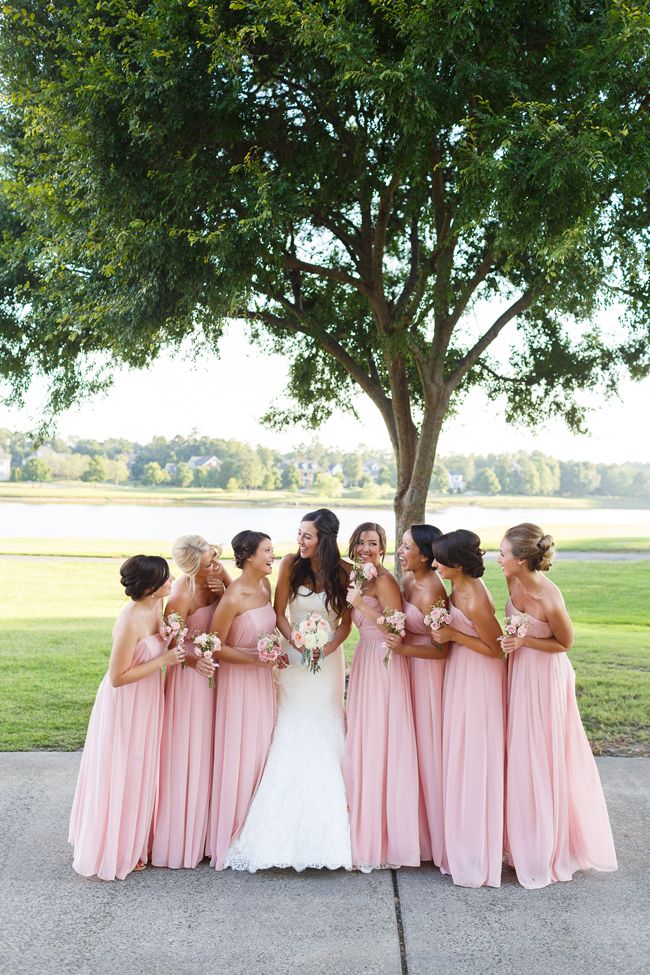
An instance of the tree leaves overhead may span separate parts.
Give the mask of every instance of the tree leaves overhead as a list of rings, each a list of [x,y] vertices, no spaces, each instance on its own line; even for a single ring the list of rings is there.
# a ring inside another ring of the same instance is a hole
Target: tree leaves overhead
[[[613,385],[623,369],[640,379],[650,368],[648,356],[648,9],[635,2],[376,0],[204,2],[200,0],[64,0],[54,3],[6,5],[0,56],[6,99],[2,114],[1,279],[0,347],[3,377],[20,393],[35,373],[49,375],[56,410],[104,379],[114,364],[145,365],[164,346],[176,346],[190,334],[198,346],[217,347],[224,322],[235,316],[273,336],[274,347],[292,354],[289,394],[311,425],[348,406],[354,384],[361,387],[382,411],[398,460],[398,493],[407,491],[411,477],[427,483],[442,419],[474,382],[506,396],[508,416],[532,421],[559,412],[575,427],[584,422],[576,398],[581,389]],[[507,309],[477,335],[471,308],[494,297]],[[592,321],[606,307],[620,308],[621,329],[605,338]],[[512,321],[513,351],[504,364],[490,357],[490,346]]]

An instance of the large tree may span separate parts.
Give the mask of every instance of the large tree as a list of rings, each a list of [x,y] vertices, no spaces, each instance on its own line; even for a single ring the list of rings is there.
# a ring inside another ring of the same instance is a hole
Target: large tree
[[[217,348],[225,321],[245,322],[262,348],[279,349],[291,358],[290,403],[274,402],[268,419],[281,424],[298,413],[312,425],[349,406],[358,387],[370,397],[386,424],[397,462],[396,529],[422,517],[441,426],[474,383],[505,397],[507,417],[531,421],[558,413],[577,429],[585,419],[575,395],[584,389],[612,390],[623,372],[645,377],[650,368],[647,319],[649,15],[636,0],[332,0],[328,4],[290,0],[59,0],[49,3],[26,0],[5,8],[0,67],[5,80],[0,343],[3,376],[19,396],[36,373],[48,375],[55,412],[108,380],[114,365],[147,365],[161,349],[194,334],[197,348]],[[599,329],[596,316],[608,306],[618,309],[616,326]]]

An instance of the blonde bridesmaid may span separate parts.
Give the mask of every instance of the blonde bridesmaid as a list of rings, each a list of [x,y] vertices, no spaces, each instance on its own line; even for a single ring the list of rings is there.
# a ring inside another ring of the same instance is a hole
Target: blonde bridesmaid
[[[398,555],[403,574],[402,584],[403,607],[406,617],[406,636],[403,643],[399,637],[389,636],[386,641],[393,651],[408,658],[419,771],[419,821],[420,855],[422,861],[433,861],[436,866],[441,866],[443,851],[442,759],[442,697],[446,650],[432,641],[430,628],[424,623],[424,617],[436,603],[448,604],[447,596],[442,580],[433,567],[433,541],[443,533],[433,525],[414,525],[404,533]]]
[[[506,808],[508,849],[519,881],[526,888],[537,889],[558,881],[570,881],[575,871],[591,868],[607,872],[618,868],[606,805],[596,764],[580,718],[575,691],[575,673],[567,655],[573,644],[573,629],[560,591],[545,575],[552,563],[555,542],[536,525],[525,523],[509,529],[501,543],[499,559],[510,593],[506,614],[528,615],[530,622],[525,636],[506,636],[501,644],[508,655],[507,789]]]
[[[221,592],[230,582],[230,577],[217,557],[217,549],[199,535],[184,535],[175,541],[172,552],[175,563],[184,573],[174,584],[165,612],[179,612],[189,632],[185,642],[185,668],[172,668],[166,678],[159,784],[152,851],[152,865],[174,868],[194,868],[205,856],[210,789],[212,772],[215,707],[215,692],[208,681],[216,676],[215,663],[195,655],[191,635],[209,631],[218,598],[212,590],[212,578],[221,582]]]
[[[268,577],[273,572],[274,558],[271,540],[265,533],[246,530],[233,537],[232,544],[236,566],[243,572],[228,588],[216,608],[210,629],[221,636],[223,643],[217,655],[220,663],[217,683],[213,775],[209,821],[208,847],[213,868],[223,869],[227,852],[242,828],[265,767],[275,721],[275,694],[272,664],[258,659],[257,643],[260,635],[275,630],[276,614],[270,602],[271,589]],[[269,823],[269,829],[282,829],[282,823]]]
[[[386,538],[383,527],[368,521],[355,530],[350,540],[349,557],[375,566],[376,578],[366,580],[361,588],[353,585],[348,592],[348,601],[353,607],[353,620],[361,634],[354,652],[348,694],[348,727],[345,747],[344,770],[350,818],[353,865],[364,871],[380,867],[418,866],[420,862],[418,822],[418,766],[408,667],[405,656],[393,654],[387,667],[383,662],[386,651],[387,631],[376,623],[384,608],[401,610],[401,594],[395,578],[382,566],[386,550]]]
[[[70,820],[69,841],[74,847],[73,868],[84,877],[96,875],[103,880],[124,879],[131,871],[144,869],[147,860],[157,784],[163,708],[162,670],[173,668],[184,660],[183,651],[175,646],[167,646],[160,635],[163,601],[170,591],[172,579],[166,560],[153,556],[136,555],[121,565],[121,581],[131,601],[121,612],[113,629],[113,643],[108,670],[99,687],[89,723]]]
[[[442,578],[451,581],[450,613],[451,623],[434,632],[431,637],[439,644],[450,642],[446,663],[443,693],[443,753],[442,770],[444,849],[441,871],[452,876],[454,884],[467,887],[500,886],[502,873],[505,739],[505,668],[501,661],[500,628],[495,616],[493,601],[481,578],[484,572],[483,553],[478,536],[469,531],[459,530],[441,536],[433,542],[435,563]]]

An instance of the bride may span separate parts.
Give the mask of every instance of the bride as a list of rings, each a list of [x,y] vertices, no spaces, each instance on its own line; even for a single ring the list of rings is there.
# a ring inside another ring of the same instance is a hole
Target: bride
[[[351,630],[351,617],[345,601],[351,566],[340,558],[337,542],[339,520],[330,510],[323,508],[305,515],[298,532],[299,554],[286,556],[281,562],[275,596],[278,627],[288,642],[289,666],[278,671],[278,715],[266,767],[243,829],[228,851],[224,866],[252,872],[272,867],[351,869],[350,829],[342,767],[344,747],[344,657],[342,644]],[[314,612],[330,622],[331,635],[317,674],[301,664],[301,655],[290,640],[292,628]]]

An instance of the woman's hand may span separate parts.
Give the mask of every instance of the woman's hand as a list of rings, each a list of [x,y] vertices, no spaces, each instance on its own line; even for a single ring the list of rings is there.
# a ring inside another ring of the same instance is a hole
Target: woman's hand
[[[216,594],[221,595],[226,589],[223,579],[224,568],[221,562],[217,561],[214,567],[206,572],[206,582],[210,590]]]
[[[437,629],[431,630],[431,638],[432,642],[438,645],[447,643],[453,640],[455,635],[453,628],[447,625],[442,625]]]
[[[195,669],[198,673],[207,678],[212,678],[218,665],[212,658],[202,655],[196,659]]]
[[[400,654],[404,645],[403,638],[397,634],[388,634],[384,640],[385,645],[392,652]]]
[[[505,635],[500,641],[502,651],[506,656],[524,645],[524,638],[512,635]]]
[[[349,605],[355,608],[359,608],[360,604],[363,600],[362,592],[359,586],[353,584],[348,588],[347,595],[347,601]]]
[[[183,646],[172,645],[168,647],[161,657],[162,662],[161,666],[167,668],[184,663],[185,657],[185,651]]]

